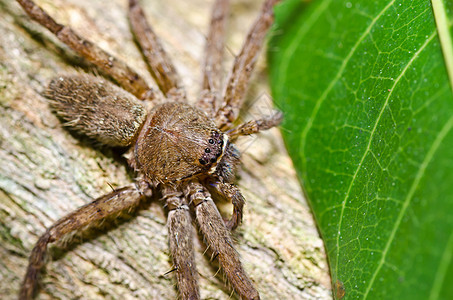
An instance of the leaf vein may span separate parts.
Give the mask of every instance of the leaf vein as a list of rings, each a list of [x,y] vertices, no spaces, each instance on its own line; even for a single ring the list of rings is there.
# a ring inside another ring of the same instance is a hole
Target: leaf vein
[[[412,57],[400,74],[395,80],[385,101],[382,107],[376,120],[369,139],[368,144],[360,161],[349,186],[346,194],[345,198],[342,203],[342,209],[339,218],[337,240],[336,246],[337,252],[336,263],[335,268],[335,272],[338,273],[338,264],[340,251],[339,250],[339,243],[340,239],[341,227],[343,219],[343,216],[347,201],[350,195],[350,192],[355,182],[356,177],[360,170],[366,157],[371,150],[371,144],[378,125],[384,112],[388,105],[390,97],[391,97],[394,91],[396,86],[409,68],[419,55],[433,39],[436,35],[436,32],[433,32],[430,36],[425,42]],[[372,277],[372,283],[376,275],[376,271]],[[385,257],[386,252],[383,251],[383,260]],[[379,269],[382,267],[382,263],[376,268]],[[371,285],[370,284],[365,295],[366,296]],[[389,242],[394,238],[391,235]],[[407,203],[404,203],[403,205],[403,206]]]
[[[445,282],[447,273],[448,267],[452,261],[453,247],[453,231],[449,238],[440,261],[439,266],[433,280],[433,285],[430,293],[429,300],[439,299],[439,295],[443,284]]]
[[[408,208],[414,194],[424,174],[426,169],[433,157],[435,153],[441,144],[446,135],[450,132],[453,126],[453,115],[446,123],[441,130],[434,141],[431,147],[428,151],[418,171],[405,200],[396,221],[386,245],[383,252],[380,262],[372,276],[365,293],[363,298],[367,297],[376,278],[380,270],[386,261],[385,262],[386,256],[395,237],[398,228]],[[431,40],[435,36],[434,32],[429,40]],[[426,42],[424,46],[427,44]]]
[[[340,80],[343,73],[348,63],[360,44],[369,34],[376,23],[385,12],[394,4],[395,0],[388,3],[383,9],[371,22],[364,32],[353,46],[348,54],[345,58],[336,75],[330,83],[316,103],[311,115],[308,119],[308,122],[301,135],[301,141],[300,148],[301,152],[300,156],[305,166],[305,151],[306,137],[309,131],[313,125],[314,120],[318,113],[321,106],[336,83]]]
[[[314,23],[328,6],[332,0],[323,1],[319,8],[312,14],[304,25],[297,32],[295,37],[287,48],[282,56],[282,60],[279,67],[279,74],[282,74],[277,78],[277,82],[276,86],[280,88],[279,92],[276,94],[282,95],[282,90],[285,85],[283,84],[286,80],[287,71],[294,53],[296,51],[305,35],[309,32]]]

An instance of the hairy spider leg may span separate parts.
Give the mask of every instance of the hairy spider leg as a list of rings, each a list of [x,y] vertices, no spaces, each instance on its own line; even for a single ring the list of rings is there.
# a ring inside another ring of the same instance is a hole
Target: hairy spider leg
[[[180,95],[185,98],[185,92],[181,82],[181,80],[168,54],[166,53],[157,36],[148,22],[140,5],[138,0],[129,0],[129,17],[131,28],[140,47],[144,57],[149,67],[150,72],[152,76],[162,92],[167,96],[170,94]]]
[[[134,95],[139,99],[153,100],[155,94],[142,77],[134,71],[124,62],[116,58],[90,41],[78,35],[69,27],[59,24],[40,7],[30,0],[16,0],[31,18],[50,31],[61,41],[72,49],[78,54],[86,59],[98,67],[107,74],[117,81],[120,86]]]
[[[256,120],[252,120],[242,124],[234,128],[227,132],[229,137],[230,141],[235,141],[239,136],[255,134],[261,131],[269,129],[277,126],[282,122],[283,118],[283,114],[279,111],[278,111],[273,114]]]
[[[227,81],[223,94],[223,101],[215,116],[218,128],[225,130],[229,129],[237,118],[239,114],[239,110],[241,106],[250,78],[266,36],[267,31],[273,23],[274,18],[273,7],[280,0],[266,0],[262,7],[260,14],[250,30],[239,54],[235,59],[231,73]]]
[[[202,84],[202,90],[196,107],[201,107],[210,117],[214,117],[218,104],[219,97],[223,72],[222,66],[225,44],[225,33],[227,20],[227,16],[229,11],[229,0],[216,0],[212,9],[210,25],[205,46],[205,58],[203,67]]]
[[[146,183],[132,184],[116,190],[110,193],[100,197],[88,204],[81,207],[75,211],[58,220],[41,236],[33,249],[29,259],[29,263],[19,296],[19,300],[28,300],[32,299],[37,283],[38,276],[45,263],[45,258],[48,244],[58,241],[67,234],[82,228],[94,222],[137,205],[144,196],[151,196],[151,191]]]
[[[169,244],[177,279],[178,289],[182,299],[198,300],[200,297],[198,282],[198,276],[194,257],[193,240],[193,229],[192,222],[187,201],[183,194],[170,186],[165,186],[162,190],[162,194],[168,209],[167,226],[169,237]]]
[[[78,132],[98,141],[105,145],[122,147],[130,145],[135,141],[141,127],[146,119],[147,112],[145,107],[141,101],[129,93],[105,79],[86,74],[60,76],[52,79],[44,94],[49,100],[52,107],[59,116],[66,122],[65,125],[70,127]]]
[[[208,191],[198,181],[190,181],[185,189],[185,193],[189,198],[195,207],[196,218],[200,229],[208,245],[216,255],[228,279],[237,293],[244,299],[259,299],[259,294],[253,285],[252,281],[250,280],[243,267],[238,254],[234,247],[230,232],[225,225],[223,220]]]

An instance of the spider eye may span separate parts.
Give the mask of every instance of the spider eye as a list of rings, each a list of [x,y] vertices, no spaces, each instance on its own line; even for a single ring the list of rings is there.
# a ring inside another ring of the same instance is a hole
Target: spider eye
[[[218,163],[224,151],[224,147],[227,141],[228,141],[228,137],[217,131],[212,130],[206,140],[205,148],[202,150],[201,157],[197,157],[200,164],[204,166],[203,170],[212,164]],[[208,170],[214,170],[212,168]]]

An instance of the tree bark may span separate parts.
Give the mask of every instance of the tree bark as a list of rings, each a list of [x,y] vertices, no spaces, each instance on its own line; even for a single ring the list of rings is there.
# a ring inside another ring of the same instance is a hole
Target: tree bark
[[[14,1],[0,0],[0,294],[4,300],[16,298],[32,247],[48,226],[69,212],[114,188],[133,182],[134,174],[128,170],[119,150],[92,145],[88,140],[67,130],[53,113],[41,93],[49,81],[58,74],[84,72],[98,72],[94,67],[76,55],[47,31],[29,19]],[[244,138],[239,145],[244,152],[238,183],[247,200],[243,223],[234,234],[236,245],[246,269],[255,283],[263,299],[325,299],[331,297],[328,270],[324,249],[278,130],[274,129],[252,138]],[[130,214],[108,222],[98,231],[89,230],[50,249],[50,258],[42,275],[37,299],[121,299],[177,299],[174,273],[164,274],[172,268],[167,245],[166,215],[161,200],[152,199]],[[201,82],[201,62],[212,2],[203,0],[187,1],[176,0],[142,1],[148,18],[163,42],[189,90],[190,99],[194,99]],[[40,4],[59,22],[73,27],[77,32],[128,63],[148,80],[152,82],[130,32],[126,12],[127,3],[123,0],[98,1],[80,0],[39,0]],[[231,290],[221,274],[215,275],[219,265],[204,254],[206,248],[200,236],[195,239],[197,265],[199,273],[202,299],[230,299]],[[239,49],[248,27],[258,13],[260,1],[233,1],[225,63],[226,70]],[[245,120],[270,110],[264,59],[260,59],[245,107],[253,107],[244,115]],[[222,214],[229,216],[232,210],[230,204],[218,203]]]

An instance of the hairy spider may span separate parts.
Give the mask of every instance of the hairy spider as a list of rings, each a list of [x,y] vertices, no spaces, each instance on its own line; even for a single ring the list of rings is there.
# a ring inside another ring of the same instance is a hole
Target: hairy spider
[[[180,293],[183,299],[200,299],[192,242],[193,236],[190,209],[194,212],[200,230],[208,245],[216,256],[234,290],[244,299],[259,299],[259,294],[243,268],[229,233],[241,223],[245,201],[239,189],[233,184],[235,169],[240,161],[240,154],[233,143],[239,136],[252,134],[276,126],[281,122],[282,116],[280,112],[234,127],[248,84],[249,79],[267,31],[273,21],[273,7],[278,0],[266,0],[256,21],[252,27],[239,54],[235,59],[232,71],[225,85],[221,86],[221,62],[223,58],[225,24],[229,4],[227,0],[217,0],[214,6],[207,40],[201,93],[195,105],[188,104],[185,91],[177,72],[147,21],[137,0],[129,0],[129,16],[131,27],[160,91],[153,91],[140,76],[124,63],[78,35],[71,29],[54,21],[46,12],[30,0],[17,0],[29,16],[48,29],[77,53],[94,64],[118,83],[118,87],[99,77],[90,75],[67,75],[54,78],[44,93],[56,113],[73,129],[105,145],[117,147],[129,147],[126,153],[129,165],[138,173],[136,182],[101,197],[60,219],[41,236],[32,251],[20,293],[20,299],[32,299],[40,270],[43,266],[48,244],[62,239],[67,234],[108,216],[135,206],[144,198],[156,194],[161,195],[169,211],[167,223],[170,248]],[[222,196],[233,203],[233,216],[227,222],[222,219],[211,197],[211,193]],[[149,109],[140,100],[150,102]]]

